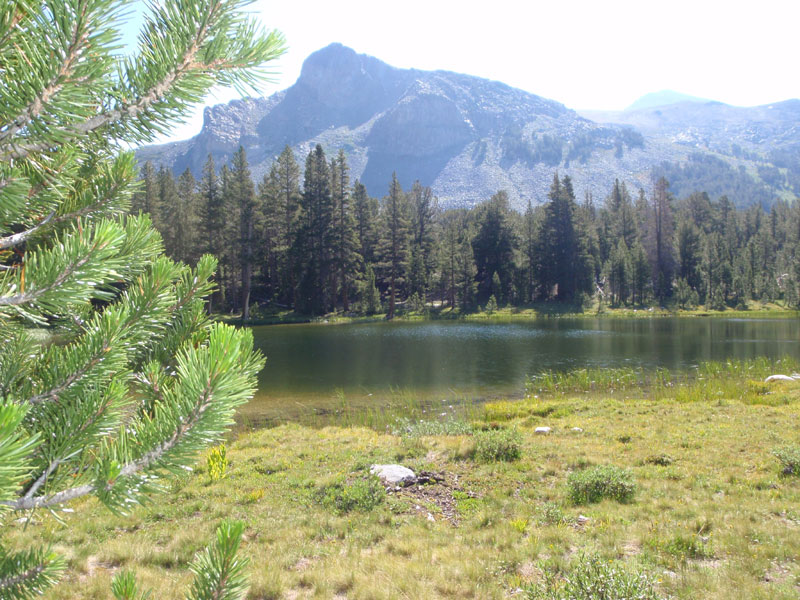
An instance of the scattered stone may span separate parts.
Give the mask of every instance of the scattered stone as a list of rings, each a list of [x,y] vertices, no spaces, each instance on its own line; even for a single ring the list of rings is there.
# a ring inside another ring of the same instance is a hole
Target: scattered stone
[[[412,484],[416,482],[416,476],[412,470],[397,464],[389,465],[376,465],[370,466],[370,473],[375,475],[385,483],[395,486],[404,486]]]
[[[579,427],[573,427],[571,430],[572,432],[581,433],[583,432],[583,429]]]
[[[577,520],[578,524],[583,525],[587,523],[590,519],[587,517],[583,515],[578,515]]]
[[[418,485],[435,484],[439,483],[443,483],[445,480],[443,473],[437,473],[425,471],[421,471],[417,476],[414,482]]]
[[[435,518],[434,517],[431,513],[427,513],[427,520],[430,522],[435,522]]]
[[[548,434],[552,431],[552,427],[548,427],[544,426],[546,427],[536,427],[535,429],[535,433],[538,434]]]
[[[777,374],[769,376],[765,379],[765,384],[773,381],[795,381],[798,377],[784,375],[780,374]]]

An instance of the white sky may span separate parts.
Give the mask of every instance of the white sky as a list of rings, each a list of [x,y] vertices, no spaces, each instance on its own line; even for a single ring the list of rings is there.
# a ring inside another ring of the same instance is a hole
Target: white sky
[[[280,72],[278,81],[261,89],[264,96],[290,86],[298,78],[303,61],[309,54],[335,41],[400,68],[443,69],[493,79],[563,103],[573,109],[621,110],[646,93],[668,89],[744,107],[800,97],[800,79],[798,75],[800,0],[533,0],[525,1],[379,0],[255,0],[249,10],[258,16],[265,27],[280,29],[288,39],[289,51],[275,66]],[[198,133],[202,123],[202,106],[184,126],[177,127],[170,139],[183,139]],[[231,91],[220,91],[207,101],[210,105],[236,97]]]

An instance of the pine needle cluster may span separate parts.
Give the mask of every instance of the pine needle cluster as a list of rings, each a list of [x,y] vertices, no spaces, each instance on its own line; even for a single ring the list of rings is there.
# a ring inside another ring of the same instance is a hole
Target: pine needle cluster
[[[247,90],[270,74],[264,65],[285,51],[281,33],[264,31],[242,10],[248,2],[240,0],[169,0],[151,4],[134,54],[123,56],[120,32],[130,3],[123,0],[7,0],[0,11],[0,403],[0,525],[34,511],[55,510],[73,499],[92,494],[110,509],[123,514],[157,488],[162,475],[190,468],[200,450],[219,440],[231,423],[235,409],[252,396],[263,358],[253,349],[252,334],[208,321],[204,298],[212,291],[216,259],[206,254],[193,269],[164,257],[162,241],[147,215],[126,216],[138,184],[134,155],[120,149],[155,139],[218,83]],[[46,547],[14,551],[3,547],[0,536],[0,597],[12,599],[36,596],[59,580],[65,562]],[[236,556],[242,525],[227,523],[220,527],[217,543],[195,561],[195,597],[239,597],[244,585]],[[126,574],[114,584],[117,597],[139,597],[133,578]]]

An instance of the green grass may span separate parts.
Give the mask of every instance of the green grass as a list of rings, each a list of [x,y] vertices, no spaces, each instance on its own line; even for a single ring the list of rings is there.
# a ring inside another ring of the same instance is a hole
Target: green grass
[[[227,476],[211,482],[205,455],[192,473],[170,480],[167,491],[125,517],[113,516],[92,499],[72,503],[73,512],[35,512],[28,523],[10,522],[5,538],[13,548],[25,547],[33,539],[66,556],[70,570],[65,581],[46,595],[49,599],[108,598],[111,576],[128,568],[162,600],[181,599],[191,575],[186,568],[196,552],[207,545],[219,523],[231,517],[247,523],[241,552],[250,558],[251,600],[269,598],[414,599],[597,598],[580,594],[602,575],[619,591],[641,583],[641,597],[722,600],[787,600],[797,598],[800,586],[800,477],[783,475],[784,463],[774,452],[800,446],[800,383],[762,384],[761,374],[776,365],[754,361],[703,366],[693,378],[657,388],[649,384],[620,391],[554,392],[545,398],[490,404],[487,411],[437,426],[413,417],[393,434],[384,426],[304,426],[289,424],[242,434],[226,443]],[[443,475],[444,482],[387,493],[367,475],[371,464],[395,463]],[[570,480],[601,471],[608,464],[624,472],[601,480],[635,482],[636,495],[610,494],[593,503],[575,505]],[[515,461],[480,460],[476,447],[481,434],[504,435],[516,431],[519,454]],[[535,435],[535,426],[552,426],[550,435]]]
[[[800,316],[800,312],[775,303],[750,302],[746,310],[729,309],[721,310],[707,310],[702,307],[691,309],[681,309],[676,306],[658,307],[599,307],[596,302],[588,306],[542,302],[523,306],[507,306],[490,311],[453,309],[429,305],[424,312],[403,309],[399,307],[394,319],[410,321],[441,320],[510,321],[546,318],[627,318],[689,317],[756,318],[788,318]],[[253,311],[253,316],[245,324],[251,326],[279,324],[315,323],[324,324],[341,324],[384,321],[387,314],[361,315],[351,313],[335,312],[322,315],[306,315],[283,309],[272,309],[261,311]],[[215,315],[218,320],[237,325],[242,324],[241,315],[220,313]]]

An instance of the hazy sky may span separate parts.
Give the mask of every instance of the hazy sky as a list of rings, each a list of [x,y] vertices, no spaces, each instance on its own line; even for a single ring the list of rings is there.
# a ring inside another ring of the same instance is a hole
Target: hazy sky
[[[798,24],[800,20],[800,0],[678,0],[664,1],[640,0],[456,1],[306,0],[258,0],[249,7],[267,28],[277,28],[285,34],[290,50],[275,66],[280,72],[278,81],[261,89],[264,96],[292,85],[299,75],[303,60],[312,52],[336,41],[398,67],[448,70],[494,79],[560,102],[573,109],[622,109],[646,93],[668,89],[745,107],[800,97]],[[186,125],[177,128],[170,139],[182,139],[198,133],[202,122],[202,106]],[[207,100],[209,105],[235,98],[235,94],[223,90]]]

